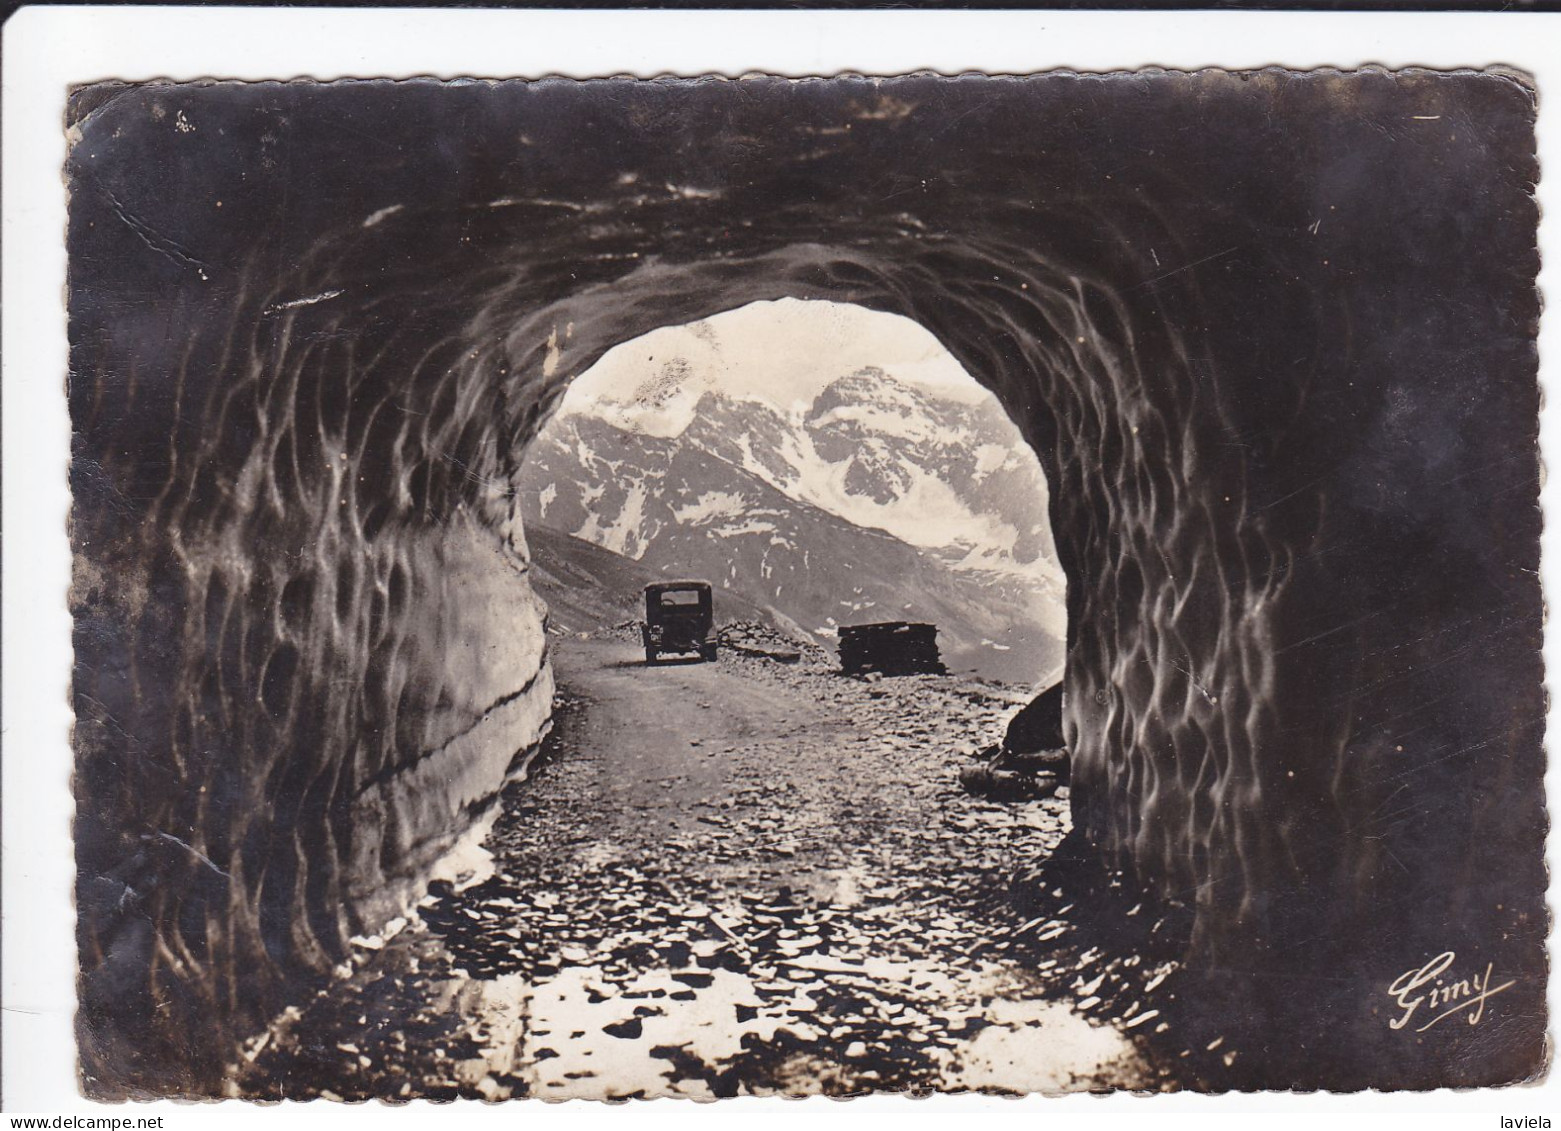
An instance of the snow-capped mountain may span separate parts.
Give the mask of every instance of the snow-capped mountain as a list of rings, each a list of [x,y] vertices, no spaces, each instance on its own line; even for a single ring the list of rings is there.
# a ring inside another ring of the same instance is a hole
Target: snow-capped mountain
[[[660,574],[701,576],[788,619],[814,637],[828,642],[838,625],[900,619],[933,621],[951,667],[970,667],[1001,678],[1040,680],[1060,664],[1064,594],[1044,515],[1045,480],[997,405],[946,401],[869,368],[834,381],[810,403],[780,406],[756,397],[731,398],[667,371],[636,389],[633,399],[565,407],[529,447],[521,481],[523,518],[623,555]]]
[[[593,416],[629,433],[692,443],[757,476],[794,499],[810,503],[858,525],[882,529],[919,548],[934,549],[953,563],[1059,581],[1046,515],[1047,484],[1036,460],[993,397],[970,403],[940,397],[869,366],[827,385],[813,401],[781,405],[754,396],[726,397],[673,362],[638,386],[627,399],[566,403],[563,416]]]

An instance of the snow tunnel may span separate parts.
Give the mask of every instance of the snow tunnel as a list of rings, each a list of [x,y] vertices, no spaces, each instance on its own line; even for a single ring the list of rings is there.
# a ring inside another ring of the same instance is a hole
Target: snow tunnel
[[[1503,1078],[1544,1039],[1537,460],[1510,440],[1535,435],[1533,168],[1487,168],[1486,150],[1532,130],[1530,91],[1492,76],[1197,73],[1111,81],[1084,76],[663,82],[166,84],[88,87],[73,100],[70,298],[78,891],[84,1076],[92,1094],[207,1090],[231,1046],[341,960],[348,940],[398,914],[490,816],[507,770],[543,733],[553,688],[514,487],[526,444],[572,380],[617,343],[759,300],[831,300],[902,316],[926,328],[1000,401],[1042,461],[1067,594],[1066,697],[1075,829],[1094,857],[1194,912],[1189,960],[1216,971],[1237,1008],[1270,1013],[1283,1040],[1266,1087],[1286,1087],[1286,1058],[1322,1055],[1285,1005],[1299,993],[1325,999],[1339,1083],[1386,1058],[1439,1083]],[[1471,1049],[1450,1038],[1410,1060],[1381,1022],[1381,987],[1476,924],[1500,945],[1488,958],[1526,977],[1519,1039]],[[1457,138],[1378,128],[1440,98],[1460,107]],[[1212,100],[1229,128],[1206,127]]]

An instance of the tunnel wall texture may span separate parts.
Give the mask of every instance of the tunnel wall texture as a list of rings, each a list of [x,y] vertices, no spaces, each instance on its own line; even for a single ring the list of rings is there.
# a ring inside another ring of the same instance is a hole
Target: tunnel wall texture
[[[1075,825],[1101,859],[1196,913],[1189,954],[1227,1009],[1272,1022],[1255,1086],[1420,1086],[1513,1080],[1544,1057],[1543,838],[1532,90],[1507,75],[1265,72],[1013,78],[163,85],[87,87],[73,99],[70,245],[82,1051],[89,1091],[210,1091],[225,1047],[343,956],[346,937],[388,918],[492,801],[511,759],[536,743],[552,691],[511,483],[525,444],[569,380],[609,347],[651,329],[782,295],[856,302],[920,321],[1000,398],[1044,463],[1069,598],[1066,697]],[[1444,1026],[1415,1040],[1389,1028],[1388,982],[1446,949],[1515,979],[1498,1025]]]

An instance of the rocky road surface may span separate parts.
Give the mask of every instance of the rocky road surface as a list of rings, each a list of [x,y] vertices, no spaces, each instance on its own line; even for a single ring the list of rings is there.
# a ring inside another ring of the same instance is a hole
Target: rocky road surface
[[[568,638],[554,652],[560,693],[556,727],[526,781],[512,785],[488,843],[493,865],[458,885],[438,884],[394,937],[362,939],[334,982],[248,1044],[235,1071],[234,1093],[259,1098],[586,1098],[979,1090],[1019,1092],[1198,1086],[1234,1057],[1219,1041],[1184,1042],[1175,1028],[1175,960],[1079,920],[1084,883],[1031,878],[1031,898],[1015,899],[1014,877],[1045,859],[1069,830],[1065,797],[1005,805],[964,795],[955,778],[972,749],[997,740],[1021,698],[1015,690],[933,675],[866,682],[837,676],[816,659],[792,666],[725,653],[718,662],[647,665],[634,641]],[[1152,943],[1162,924],[1124,901],[1114,914]]]

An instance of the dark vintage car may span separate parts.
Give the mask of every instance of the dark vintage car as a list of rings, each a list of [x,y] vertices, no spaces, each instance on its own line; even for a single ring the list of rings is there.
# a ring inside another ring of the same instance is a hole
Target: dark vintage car
[[[647,664],[653,664],[664,653],[695,653],[707,661],[716,659],[717,647],[712,635],[713,609],[711,586],[705,581],[682,580],[651,584],[645,587],[645,620],[640,624]]]

